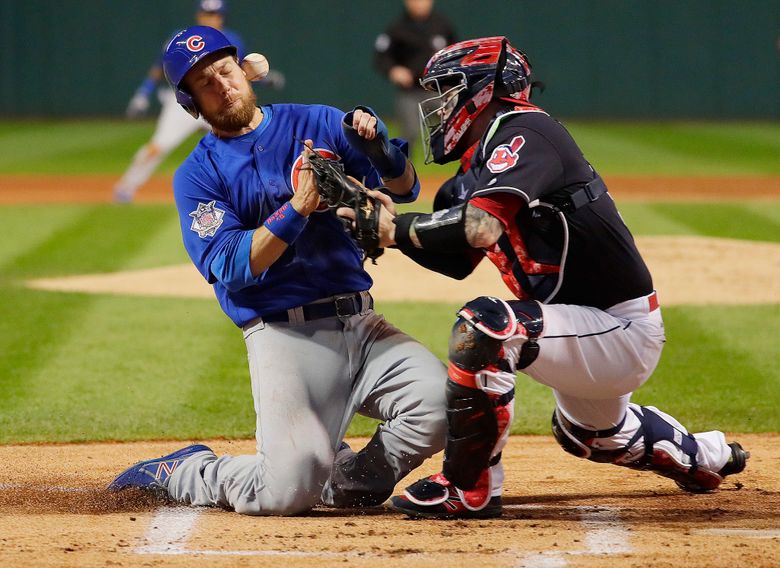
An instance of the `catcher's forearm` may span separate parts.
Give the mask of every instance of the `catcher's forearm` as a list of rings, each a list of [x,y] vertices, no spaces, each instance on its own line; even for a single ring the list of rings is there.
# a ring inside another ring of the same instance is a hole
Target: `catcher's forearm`
[[[489,248],[498,241],[503,231],[502,223],[489,213],[469,203],[437,211],[432,214],[408,213],[397,216],[394,220],[395,230],[392,236],[394,241],[401,247],[410,247],[441,252],[471,248],[480,249]]]

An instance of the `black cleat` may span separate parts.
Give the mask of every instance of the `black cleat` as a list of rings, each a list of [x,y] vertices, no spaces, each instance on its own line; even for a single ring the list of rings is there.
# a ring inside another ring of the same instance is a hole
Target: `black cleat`
[[[743,449],[740,443],[736,442],[728,444],[731,449],[731,457],[724,467],[717,473],[723,477],[734,474],[741,473],[746,467],[747,461],[750,457],[750,452]]]
[[[708,493],[718,488],[726,476],[736,474],[741,472],[746,468],[747,462],[750,456],[750,452],[744,450],[740,443],[733,442],[727,445],[731,448],[731,456],[725,466],[716,473],[711,473],[698,470],[693,474],[683,474],[679,471],[677,476],[668,475],[673,478],[680,488],[686,491],[694,493]]]

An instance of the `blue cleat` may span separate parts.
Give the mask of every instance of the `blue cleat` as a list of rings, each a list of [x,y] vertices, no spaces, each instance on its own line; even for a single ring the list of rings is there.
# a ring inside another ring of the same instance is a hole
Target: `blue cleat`
[[[201,444],[188,446],[170,454],[154,459],[139,462],[127,469],[113,480],[106,489],[110,491],[118,491],[133,487],[144,489],[156,490],[165,489],[165,482],[181,463],[186,459],[197,453],[206,451],[213,452],[210,448]]]

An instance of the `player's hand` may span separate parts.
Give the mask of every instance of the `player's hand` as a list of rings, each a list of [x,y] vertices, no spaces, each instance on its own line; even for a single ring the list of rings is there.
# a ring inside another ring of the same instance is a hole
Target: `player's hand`
[[[410,69],[403,66],[398,65],[391,68],[389,72],[389,78],[391,82],[405,89],[412,87],[414,80],[414,75]]]
[[[131,119],[138,118],[146,114],[150,105],[149,97],[143,93],[136,93],[131,99],[126,110],[126,116]]]
[[[375,198],[380,207],[378,232],[379,234],[379,247],[386,247],[395,244],[395,230],[396,226],[393,220],[396,216],[396,212],[395,205],[389,196],[379,191],[375,190],[366,189],[366,191],[371,197]],[[336,214],[340,217],[354,221],[355,217],[354,209],[346,207],[340,207],[336,210]],[[354,178],[349,176],[351,180],[359,185],[363,185]]]
[[[352,127],[357,131],[358,135],[367,140],[373,140],[377,134],[377,117],[359,108],[354,110],[352,120]]]
[[[307,216],[318,208],[320,201],[320,195],[317,188],[314,175],[308,162],[308,158],[313,152],[313,142],[310,138],[304,141],[304,149],[301,154],[302,162],[298,177],[298,186],[293,196],[290,201],[295,210],[302,215]]]

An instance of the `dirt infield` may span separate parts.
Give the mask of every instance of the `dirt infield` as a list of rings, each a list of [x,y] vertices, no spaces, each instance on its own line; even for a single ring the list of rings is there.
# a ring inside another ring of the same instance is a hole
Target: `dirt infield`
[[[780,244],[691,236],[647,236],[637,238],[637,243],[654,276],[654,283],[664,306],[680,305],[780,303],[780,291],[775,284],[780,270]],[[376,265],[366,264],[367,269],[375,281],[371,294],[379,301],[461,302],[479,295],[507,296],[509,292],[492,265],[486,261],[481,263],[473,274],[460,282],[425,269],[411,262],[396,250],[388,249]],[[214,298],[213,290],[191,264],[178,265],[104,274],[87,274],[27,281],[28,286],[44,290],[167,297]],[[741,279],[732,278],[732,266],[741,266]],[[743,263],[744,258],[753,259],[750,263]],[[409,287],[407,282],[415,282],[415,286]]]
[[[175,507],[138,493],[107,494],[103,489],[115,474],[133,461],[167,453],[182,444],[174,442],[68,445],[0,446],[0,566],[245,566],[249,565],[386,566],[507,566],[532,567],[595,566],[777,566],[780,561],[780,482],[777,466],[780,455],[780,435],[740,435],[739,439],[754,453],[746,472],[725,482],[720,491],[705,495],[689,495],[679,491],[671,481],[646,473],[578,460],[562,451],[551,437],[513,436],[504,457],[507,471],[506,508],[503,518],[489,521],[413,521],[381,507],[362,511],[317,509],[305,516],[290,518],[245,517],[225,510]],[[214,441],[210,443],[217,453],[240,454],[254,452],[254,441]],[[432,473],[439,465],[438,457],[428,462],[416,475]],[[360,447],[366,440],[352,440],[353,447]]]
[[[604,176],[611,193],[619,200],[718,200],[780,199],[780,177],[775,176],[711,177],[667,176]],[[0,204],[31,203],[89,203],[110,202],[112,197],[111,190],[118,176],[106,175],[2,175],[0,179]],[[155,176],[139,192],[136,199],[139,203],[172,202],[171,176]],[[445,178],[429,176],[422,179],[424,198],[431,199]]]

